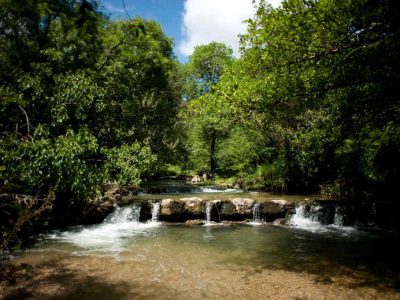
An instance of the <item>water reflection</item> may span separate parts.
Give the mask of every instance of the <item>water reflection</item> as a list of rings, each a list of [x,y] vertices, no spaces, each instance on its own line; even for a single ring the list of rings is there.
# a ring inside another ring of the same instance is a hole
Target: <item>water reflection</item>
[[[173,254],[180,255],[184,252],[195,252],[218,253],[218,257],[228,264],[249,265],[266,269],[282,269],[299,272],[306,272],[314,274],[335,275],[342,266],[352,269],[365,270],[383,276],[392,274],[400,270],[397,255],[400,249],[397,238],[393,236],[377,236],[373,234],[361,232],[354,233],[350,236],[344,236],[335,232],[330,232],[323,234],[315,234],[295,229],[266,226],[204,226],[200,227],[172,226],[166,226],[155,228],[150,227],[134,228],[136,232],[128,234],[124,231],[115,231],[109,228],[91,228],[78,231],[67,232],[57,235],[48,236],[33,249],[43,250],[49,247],[77,254],[81,251],[83,255],[99,253],[104,255],[123,251],[125,258],[134,252],[151,252],[152,248],[162,248]],[[203,258],[198,256],[198,261],[192,261],[196,264],[201,264]],[[113,233],[114,237],[106,236]],[[116,233],[121,236],[115,238]]]
[[[383,288],[386,294],[388,288],[396,288],[398,283],[399,263],[397,256],[400,250],[397,236],[356,231],[350,235],[343,235],[336,231],[318,234],[293,228],[274,227],[265,225],[257,226],[186,226],[182,225],[168,226],[157,224],[158,226],[138,228],[132,227],[129,236],[123,231],[109,231],[113,238],[121,242],[117,252],[112,243],[88,243],[88,239],[100,238],[96,230],[105,230],[100,227],[78,228],[70,231],[44,236],[33,246],[14,259],[14,264],[26,263],[40,268],[49,277],[43,278],[43,283],[64,285],[65,281],[56,276],[58,269],[63,268],[67,273],[76,272],[76,277],[71,278],[72,282],[80,285],[83,295],[89,295],[100,281],[105,283],[100,289],[110,289],[110,295],[156,299],[174,298],[181,299],[223,298],[230,294],[230,298],[265,298],[267,291],[275,293],[279,283],[279,292],[283,287],[281,298],[293,298],[303,288],[317,297],[321,285],[333,285],[331,299],[337,292],[344,299],[354,298],[349,287],[360,289],[364,294],[358,298],[382,298],[379,289]],[[78,238],[70,238],[83,234],[87,230],[91,233]],[[76,295],[80,289],[72,288],[72,294]],[[122,286],[127,294],[120,294]],[[94,283],[86,286],[85,281]],[[263,290],[259,291],[258,286],[263,286]]]

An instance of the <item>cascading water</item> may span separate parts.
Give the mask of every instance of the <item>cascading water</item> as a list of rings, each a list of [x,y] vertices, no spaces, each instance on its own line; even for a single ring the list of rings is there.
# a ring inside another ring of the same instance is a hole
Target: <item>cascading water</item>
[[[160,210],[160,203],[158,202],[153,202],[152,205],[152,211],[151,209],[152,215],[151,222],[156,223],[158,222]]]
[[[209,201],[207,201],[206,204],[206,224],[210,224],[211,222],[211,215],[212,207],[213,203]]]
[[[314,232],[325,232],[331,230],[340,230],[346,232],[354,230],[354,228],[347,226],[343,226],[343,215],[339,211],[338,207],[335,207],[334,215],[333,219],[333,223],[324,225],[320,221],[324,219],[324,215],[320,212],[324,209],[319,205],[309,207],[307,212],[307,206],[303,204],[296,206],[295,213],[291,218],[288,225],[309,231]]]
[[[131,205],[133,206],[128,206],[124,207],[116,206],[115,210],[111,214],[107,216],[103,223],[113,224],[129,222],[139,222],[141,207],[140,205]]]
[[[323,225],[317,220],[315,220],[315,219],[311,213],[307,214],[306,211],[306,205],[298,205],[295,210],[295,214],[294,214],[289,222],[289,225],[303,229],[315,232],[318,231],[323,231],[324,229]]]
[[[334,225],[339,226],[344,226],[344,218],[340,211],[340,209],[341,208],[337,207],[335,209],[334,221]]]
[[[224,189],[212,187],[200,187],[195,190],[195,193],[239,193],[244,191],[240,189],[231,189],[233,188]]]
[[[80,247],[87,249],[96,249],[96,251],[106,251],[119,252],[123,250],[125,246],[125,240],[139,234],[143,234],[150,228],[158,226],[158,222],[143,223],[139,222],[140,216],[141,206],[135,203],[134,205],[121,207],[117,205],[115,209],[101,224],[85,227],[85,228],[78,227],[69,231],[62,232],[48,237],[50,238],[61,239],[72,243]]]
[[[255,203],[253,207],[253,219],[252,223],[256,224],[260,224],[264,221],[263,220],[261,217],[260,207],[260,203]]]

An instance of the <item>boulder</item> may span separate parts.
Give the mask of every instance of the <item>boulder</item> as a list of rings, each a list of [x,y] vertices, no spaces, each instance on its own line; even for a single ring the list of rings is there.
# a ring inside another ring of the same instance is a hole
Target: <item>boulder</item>
[[[195,225],[200,226],[198,225],[203,225],[205,224],[204,220],[199,219],[196,219],[192,220],[187,220],[185,223],[185,224],[190,225]]]
[[[220,213],[223,217],[236,215],[237,213],[235,205],[230,201],[224,201],[223,203],[222,201],[219,211]]]
[[[163,199],[160,203],[160,216],[168,216],[181,215],[184,211],[185,202],[183,201],[178,200],[174,199]]]
[[[232,203],[235,207],[236,212],[239,214],[245,215],[252,214],[253,212],[253,207],[255,202],[253,199],[243,198],[236,198],[231,200]]]
[[[202,181],[203,181],[202,177],[201,177],[197,175],[195,175],[191,180],[192,183],[198,183]]]
[[[269,200],[271,201],[267,201],[260,203],[260,210],[262,214],[271,216],[276,215],[284,215],[289,209],[293,207],[293,203],[285,200]]]
[[[110,185],[110,188],[106,190],[105,189],[104,196],[104,200],[110,200],[116,202],[121,200],[121,193],[119,187],[115,185]]]
[[[191,198],[183,198],[179,200],[183,202],[184,202],[184,209],[185,213],[192,215],[202,215],[204,212],[204,203],[203,199],[197,197],[193,197]]]
[[[283,218],[277,218],[279,219],[275,219],[271,224],[275,226],[283,226],[287,225],[287,223],[285,219]]]

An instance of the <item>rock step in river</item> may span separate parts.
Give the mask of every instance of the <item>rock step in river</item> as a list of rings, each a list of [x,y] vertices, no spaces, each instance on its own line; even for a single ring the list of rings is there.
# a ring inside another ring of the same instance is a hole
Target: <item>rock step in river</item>
[[[236,198],[225,200],[204,200],[198,197],[188,197],[190,198],[170,199],[163,199],[159,201],[139,200],[134,200],[117,208],[130,207],[135,213],[135,220],[139,222],[159,222],[157,221],[186,223],[190,225],[217,224],[227,221],[236,221],[254,224],[272,223],[274,225],[288,225],[312,231],[326,230],[328,226],[333,226],[340,227],[353,225],[355,220],[351,218],[351,213],[347,207],[343,207],[336,203],[329,201],[322,201],[310,200],[297,203],[281,199],[258,201],[247,198]]]
[[[217,222],[226,221],[243,221],[249,219],[253,219],[255,208],[260,220],[271,221],[281,218],[285,218],[288,212],[293,212],[294,203],[286,200],[279,199],[263,201],[258,201],[248,198],[236,198],[224,200],[217,199],[213,200],[206,200],[196,197],[174,199],[168,198],[157,201],[139,199],[129,200],[130,205],[141,205],[140,216],[140,221],[152,220],[152,208],[154,203],[159,203],[159,213],[158,217],[160,221],[175,222],[184,222],[189,220],[202,219],[206,219],[206,215],[208,215],[209,220]]]

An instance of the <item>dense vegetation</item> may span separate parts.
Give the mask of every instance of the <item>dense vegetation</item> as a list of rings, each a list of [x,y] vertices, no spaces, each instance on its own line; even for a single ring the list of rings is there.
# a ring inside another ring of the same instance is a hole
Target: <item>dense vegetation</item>
[[[216,178],[224,178],[243,185],[251,185],[268,190],[295,193],[322,192],[336,198],[353,201],[361,211],[377,210],[392,227],[396,219],[393,214],[398,206],[393,196],[399,179],[400,135],[399,70],[400,17],[395,0],[346,0],[340,1],[318,0],[285,0],[280,8],[274,9],[264,1],[258,2],[256,15],[248,23],[248,32],[241,36],[241,58],[232,57],[232,50],[222,44],[216,43],[197,47],[186,65],[181,65],[174,56],[172,42],[156,22],[139,19],[124,21],[112,21],[102,14],[94,2],[73,0],[0,0],[0,193],[30,193],[38,200],[32,205],[11,202],[6,197],[0,201],[1,225],[4,239],[16,223],[31,219],[44,210],[63,211],[95,199],[105,182],[115,182],[122,185],[138,186],[142,180],[173,165],[187,172],[207,173]]]
[[[252,184],[270,190],[297,193],[321,192],[333,197],[353,201],[360,212],[377,214],[389,223],[393,223],[399,206],[396,200],[396,186],[399,181],[400,137],[399,67],[400,15],[394,1],[351,0],[343,1],[293,1],[283,1],[281,8],[274,9],[263,0],[259,3],[255,17],[248,21],[248,32],[241,36],[242,57],[237,60],[220,59],[218,63],[212,58],[220,57],[218,48],[211,44],[206,47],[198,47],[189,60],[189,67],[194,68],[198,74],[207,74],[208,70],[204,67],[220,63],[224,72],[214,68],[215,77],[210,80],[210,76],[195,77],[198,86],[206,86],[202,93],[189,102],[184,112],[188,134],[189,166],[197,170],[210,170],[221,176],[236,176],[240,182]],[[198,64],[199,57],[208,63]]]
[[[0,7],[1,86],[0,121],[0,192],[15,192],[36,195],[38,203],[29,205],[17,205],[18,216],[29,215],[31,210],[36,210],[43,205],[50,206],[59,211],[71,210],[78,203],[93,200],[100,192],[102,184],[108,181],[116,181],[121,185],[138,185],[142,177],[153,172],[157,161],[162,164],[164,160],[172,158],[176,144],[176,114],[181,100],[177,80],[177,62],[173,56],[171,39],[165,36],[158,23],[139,19],[114,22],[109,20],[97,10],[96,4],[82,1],[48,0],[27,1],[1,0]],[[7,233],[10,203],[2,200],[1,231]],[[52,201],[39,201],[51,197]]]

